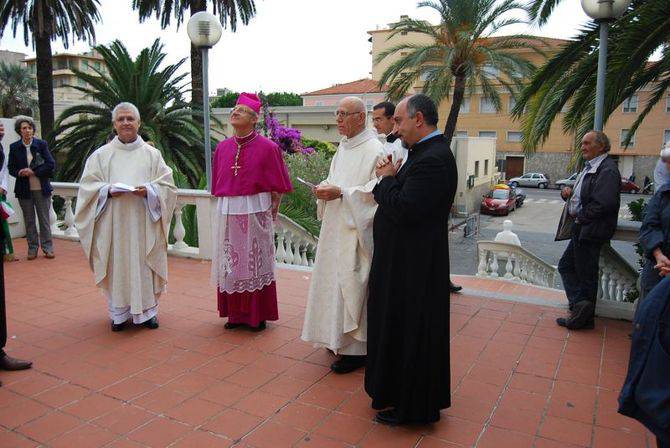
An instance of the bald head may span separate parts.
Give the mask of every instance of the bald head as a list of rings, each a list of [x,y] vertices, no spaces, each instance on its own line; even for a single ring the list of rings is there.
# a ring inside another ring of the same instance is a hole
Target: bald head
[[[340,134],[350,138],[359,134],[365,130],[366,122],[366,109],[365,104],[359,97],[345,97],[339,102],[336,114],[337,127]]]

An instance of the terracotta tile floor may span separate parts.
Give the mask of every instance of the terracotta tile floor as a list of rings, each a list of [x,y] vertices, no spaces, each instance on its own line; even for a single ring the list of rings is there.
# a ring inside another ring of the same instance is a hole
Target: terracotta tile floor
[[[32,371],[0,372],[0,447],[46,446],[61,447],[290,447],[410,447],[431,448],[462,447],[559,447],[634,448],[655,446],[641,425],[616,413],[616,398],[626,370],[629,346],[628,323],[598,319],[596,331],[571,333],[555,326],[554,319],[564,311],[557,307],[563,296],[558,292],[463,276],[456,279],[466,287],[466,293],[452,297],[452,368],[453,404],[438,424],[428,427],[390,428],[373,423],[368,398],[362,389],[362,372],[340,377],[329,372],[330,355],[299,340],[309,279],[306,272],[279,270],[280,319],[261,334],[226,330],[217,315],[213,289],[209,285],[209,262],[171,258],[169,292],[160,303],[160,330],[133,328],[120,333],[110,332],[105,303],[95,286],[78,244],[58,240],[56,260],[25,261],[25,241],[17,240],[16,250],[23,260],[5,265],[10,338],[7,349],[11,354],[35,361]],[[510,301],[514,296],[527,303]]]

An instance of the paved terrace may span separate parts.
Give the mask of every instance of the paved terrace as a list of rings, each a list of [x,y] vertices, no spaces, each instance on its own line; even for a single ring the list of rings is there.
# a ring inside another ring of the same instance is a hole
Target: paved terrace
[[[466,294],[452,296],[452,368],[453,404],[439,423],[428,427],[390,428],[374,423],[368,397],[362,389],[363,373],[340,376],[329,373],[332,356],[299,340],[309,279],[307,272],[280,270],[278,282],[281,320],[259,334],[242,330],[226,331],[216,313],[215,295],[208,282],[209,262],[170,258],[170,285],[160,307],[160,330],[137,328],[112,334],[103,298],[96,289],[78,244],[58,241],[56,260],[25,261],[26,243],[19,239],[14,246],[23,260],[5,265],[10,337],[7,350],[13,355],[34,360],[33,370],[20,372],[0,372],[0,446],[16,448],[38,446],[61,447],[295,447],[546,448],[635,448],[656,446],[640,424],[616,414],[616,398],[626,370],[629,348],[628,323],[598,319],[595,331],[572,333],[555,326],[554,319],[563,312],[555,306],[561,298],[556,292],[471,278],[457,278],[466,288]],[[545,300],[546,306],[508,301],[511,296],[530,301]]]

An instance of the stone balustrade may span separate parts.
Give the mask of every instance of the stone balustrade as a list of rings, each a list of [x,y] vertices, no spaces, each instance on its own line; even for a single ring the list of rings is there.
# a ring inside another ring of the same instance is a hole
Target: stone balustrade
[[[556,267],[550,265],[522,247],[515,245],[501,242],[489,241],[479,241],[477,245],[478,249],[478,271],[476,275],[480,277],[508,280],[521,283],[552,288],[556,287]]]
[[[211,259],[213,238],[212,231],[212,219],[216,206],[216,200],[205,190],[179,189],[173,218],[174,222],[173,235],[175,242],[168,246],[168,254],[176,256],[203,259]],[[280,214],[275,225],[276,259],[278,263],[294,266],[309,267],[313,265],[318,240],[293,221],[285,216]],[[53,206],[51,212],[52,232],[55,238],[78,241],[79,239],[74,223],[74,207],[79,185],[75,183],[52,182],[54,196],[61,197],[64,201],[64,218],[58,221]],[[196,209],[196,216],[198,232],[198,247],[191,247],[185,242],[186,230],[183,223],[183,210],[186,205],[194,205]]]
[[[638,281],[639,274],[635,268],[607,243],[601,250],[599,266],[599,276],[597,312],[598,316],[632,320],[635,304],[629,300],[632,294],[636,299],[639,294]]]

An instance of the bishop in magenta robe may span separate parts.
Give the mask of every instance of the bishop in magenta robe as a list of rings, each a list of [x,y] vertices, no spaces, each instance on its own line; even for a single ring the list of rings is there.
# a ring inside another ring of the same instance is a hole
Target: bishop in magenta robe
[[[219,143],[216,149],[212,166],[212,194],[218,198],[214,222],[214,243],[212,265],[212,279],[217,288],[218,309],[220,316],[229,318],[225,327],[230,329],[246,325],[255,330],[265,329],[266,321],[278,320],[278,309],[275,276],[275,258],[273,222],[276,218],[282,193],[291,192],[292,187],[281,149],[275,143],[261,135],[255,130],[260,110],[261,102],[255,94],[242,93],[231,113],[230,121],[236,135]]]

